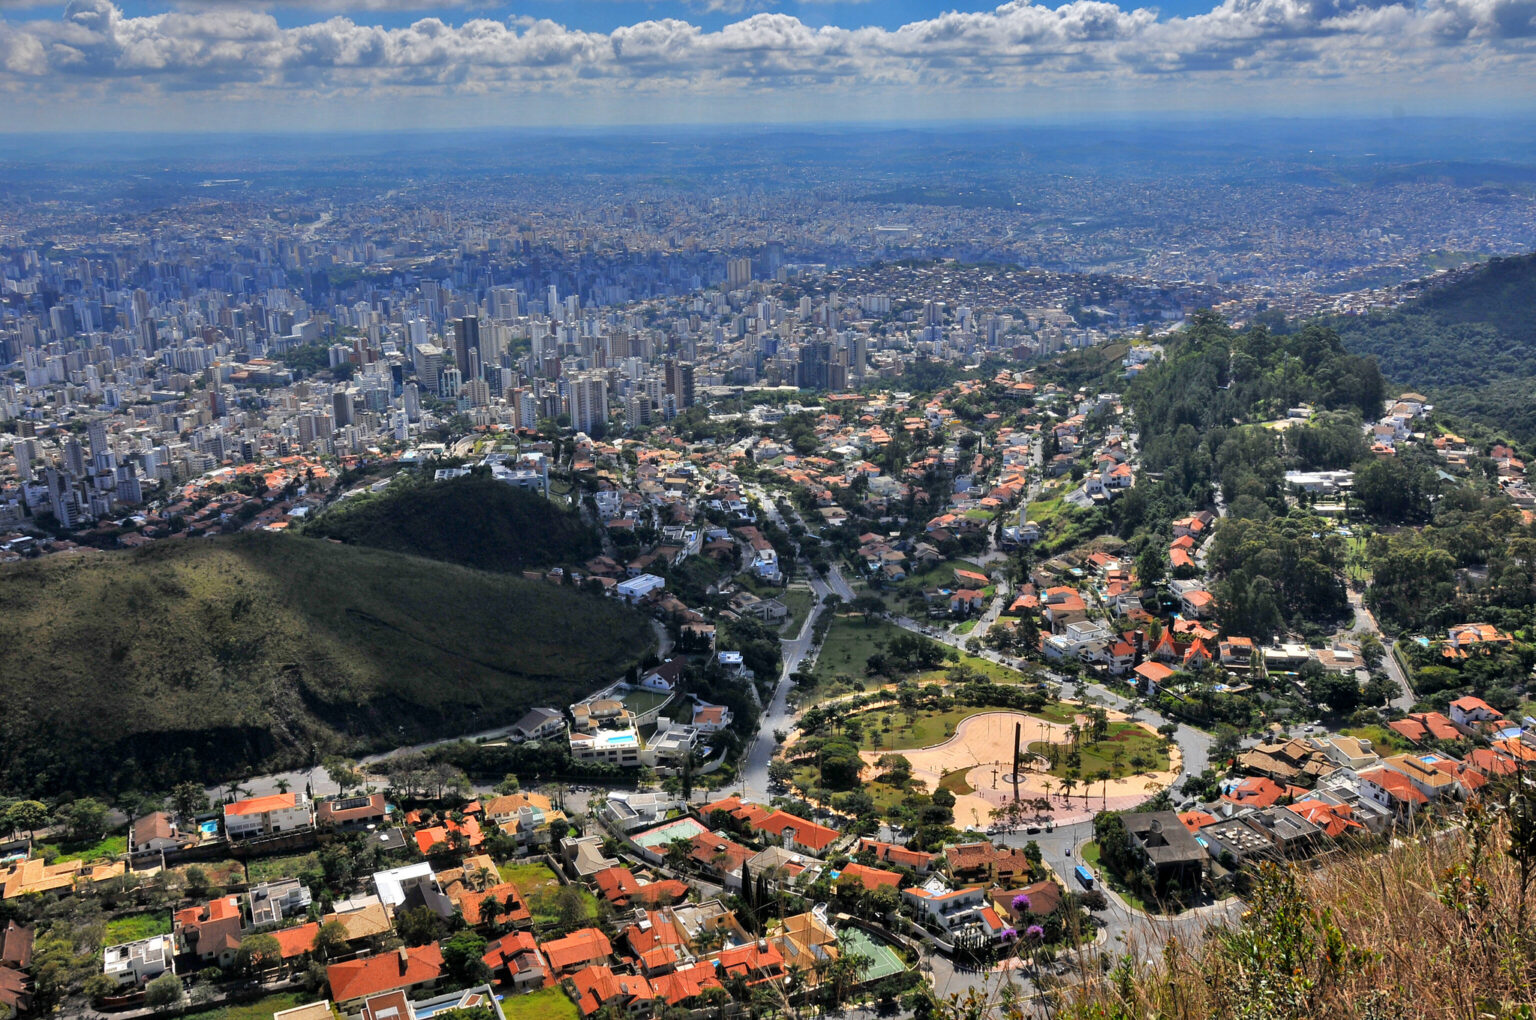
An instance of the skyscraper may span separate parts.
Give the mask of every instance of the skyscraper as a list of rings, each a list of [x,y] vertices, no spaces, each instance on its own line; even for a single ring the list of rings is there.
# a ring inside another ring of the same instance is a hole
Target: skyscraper
[[[680,362],[675,359],[667,359],[664,368],[664,392],[675,397],[678,409],[685,409],[692,406],[695,401],[694,366],[689,363]]]
[[[601,436],[606,429],[607,419],[607,383],[602,377],[593,375],[582,375],[572,379],[569,384],[569,411],[572,427],[577,431],[592,436]]]
[[[461,373],[467,377],[471,375],[470,368],[471,363],[470,355],[473,350],[478,355],[481,348],[479,321],[476,316],[466,316],[454,320],[454,350],[456,363]]]

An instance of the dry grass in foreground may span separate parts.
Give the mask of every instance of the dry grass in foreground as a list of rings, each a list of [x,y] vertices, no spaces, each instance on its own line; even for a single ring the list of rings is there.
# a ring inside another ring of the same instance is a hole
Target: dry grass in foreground
[[[1514,794],[1502,802],[1473,803],[1457,829],[1405,842],[1383,853],[1337,859],[1310,873],[1294,868],[1268,867],[1260,877],[1241,921],[1194,945],[1172,940],[1152,967],[1137,967],[1128,956],[1103,977],[1080,985],[1056,1015],[1074,1020],[1223,1020],[1462,1018],[1466,1020],[1529,1020],[1536,1015],[1536,904],[1528,903],[1536,860],[1536,814],[1529,794]]]

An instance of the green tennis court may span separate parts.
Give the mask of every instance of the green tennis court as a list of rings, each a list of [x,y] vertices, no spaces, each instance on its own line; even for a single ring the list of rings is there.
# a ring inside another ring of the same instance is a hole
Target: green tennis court
[[[838,934],[846,937],[849,951],[869,958],[870,962],[861,975],[862,981],[876,981],[901,972],[907,968],[900,956],[891,946],[877,941],[861,929],[849,926],[840,930]]]

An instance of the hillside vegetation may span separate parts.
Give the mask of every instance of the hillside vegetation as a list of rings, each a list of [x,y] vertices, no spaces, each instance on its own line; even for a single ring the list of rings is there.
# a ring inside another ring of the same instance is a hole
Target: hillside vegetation
[[[1513,809],[1495,820],[1478,805],[1471,808],[1465,826],[1436,837],[1418,836],[1381,854],[1347,853],[1313,873],[1267,865],[1237,922],[1211,931],[1203,941],[1173,941],[1157,955],[1129,950],[1107,977],[1085,976],[1087,983],[1065,994],[1070,1001],[1057,1015],[1068,1020],[1250,1020],[1434,1018],[1530,1018],[1536,997],[1536,904],[1528,902],[1536,851],[1536,824],[1529,803],[1517,795]]]
[[[1467,276],[1430,291],[1396,309],[1359,317],[1341,317],[1331,321],[1350,351],[1376,357],[1383,375],[1397,383],[1426,393],[1440,409],[1506,430],[1522,441],[1536,439],[1536,255],[1497,259]]]
[[[620,673],[653,646],[647,621],[630,609],[577,591],[403,555],[290,536],[247,534],[226,539],[161,542],[132,553],[84,553],[52,557],[0,570],[0,698],[0,783],[10,790],[37,793],[159,789],[189,775],[211,780],[302,760],[326,750],[380,748],[506,724],[533,704],[566,704]]]
[[[306,528],[306,534],[489,570],[510,571],[584,561],[599,552],[598,539],[573,510],[564,509],[542,497],[478,474],[436,483],[409,475],[398,477],[384,492],[353,497],[332,506]]]

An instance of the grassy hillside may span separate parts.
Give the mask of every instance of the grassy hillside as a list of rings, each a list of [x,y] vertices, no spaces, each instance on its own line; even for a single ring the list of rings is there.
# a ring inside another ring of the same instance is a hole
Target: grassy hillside
[[[1519,811],[1490,822],[1487,813],[1474,814],[1469,826],[1434,837],[1416,837],[1383,853],[1342,853],[1316,871],[1270,868],[1254,888],[1238,921],[1210,932],[1206,938],[1175,941],[1162,951],[1144,944],[1109,951],[1124,955],[1109,975],[1081,973],[1083,983],[1062,993],[1068,1004],[1055,1015],[1072,1020],[1251,1020],[1433,1018],[1529,1018],[1536,998],[1536,911],[1513,851],[1529,861],[1535,848],[1530,827],[1511,823]],[[1524,839],[1510,835],[1523,827]]]
[[[163,788],[186,775],[214,778],[303,759],[311,749],[380,747],[507,724],[533,704],[565,704],[619,673],[651,646],[651,631],[642,616],[612,602],[545,584],[396,554],[297,537],[250,534],[227,539],[162,542],[133,553],[86,553],[53,557],[0,570],[0,698],[0,783],[10,789],[38,792]]]
[[[1330,320],[1353,353],[1376,356],[1383,374],[1395,383],[1422,391],[1442,409],[1509,431],[1511,435],[1527,440],[1536,438],[1536,255],[1498,259],[1458,280],[1435,289],[1392,311]]]
[[[468,476],[443,482],[419,481],[409,475],[398,478],[382,493],[353,497],[331,507],[306,528],[306,534],[491,570],[506,571],[584,561],[599,552],[598,538],[575,511],[564,509],[539,496],[482,476]]]

